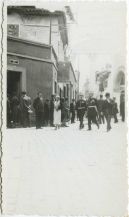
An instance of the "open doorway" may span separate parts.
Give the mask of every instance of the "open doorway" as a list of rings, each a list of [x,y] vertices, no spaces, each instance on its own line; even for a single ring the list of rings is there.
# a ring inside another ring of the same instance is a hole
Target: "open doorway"
[[[18,97],[20,96],[21,88],[21,72],[16,71],[12,71],[8,70],[7,73],[7,94],[11,96],[15,93]]]

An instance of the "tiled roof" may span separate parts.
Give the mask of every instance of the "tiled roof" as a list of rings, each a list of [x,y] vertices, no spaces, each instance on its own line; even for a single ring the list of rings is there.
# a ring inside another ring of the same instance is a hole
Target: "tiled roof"
[[[7,9],[8,14],[10,14],[14,12],[20,13],[21,14],[30,15],[34,15],[43,16],[47,15],[60,16],[64,16],[64,12],[62,11],[56,11],[52,12],[48,10],[41,8],[42,9],[38,8],[37,8],[34,6],[8,6]]]
[[[28,15],[29,17],[29,15],[33,16],[31,15],[38,16],[49,16],[53,17],[54,16],[61,17],[62,22],[63,20],[63,26],[61,23],[61,25],[59,24],[60,29],[62,38],[63,38],[63,41],[65,41],[65,44],[68,44],[68,39],[67,30],[67,26],[65,29],[64,26],[66,26],[66,17],[64,12],[62,11],[57,11],[57,10],[53,12],[50,11],[42,8],[37,8],[34,6],[9,6],[8,5],[7,10],[8,15],[13,13],[17,13],[21,15]]]

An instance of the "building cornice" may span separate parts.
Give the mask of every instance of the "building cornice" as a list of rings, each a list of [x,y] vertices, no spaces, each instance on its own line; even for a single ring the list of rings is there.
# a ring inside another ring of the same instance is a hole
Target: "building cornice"
[[[45,44],[38,42],[30,40],[25,39],[20,37],[20,38],[12,36],[7,36],[7,39],[15,41],[22,42],[24,43],[33,45],[43,47],[50,48],[53,46],[51,45]]]

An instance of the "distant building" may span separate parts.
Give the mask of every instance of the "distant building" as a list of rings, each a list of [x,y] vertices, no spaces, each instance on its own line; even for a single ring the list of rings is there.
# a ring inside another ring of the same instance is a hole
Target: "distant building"
[[[120,53],[114,53],[110,54],[106,53],[108,54],[102,55],[96,54],[96,55],[95,59],[89,59],[90,64],[89,65],[91,66],[89,75],[86,77],[89,79],[89,83],[88,87],[89,91],[94,92],[94,95],[98,97],[99,97],[100,93],[104,95],[105,95],[106,92],[110,92],[111,96],[112,97],[116,97],[118,103],[119,105],[120,99],[120,94],[122,90],[126,90],[125,89],[126,82],[125,84],[126,78],[126,64],[125,59],[126,61],[125,55],[121,55]]]

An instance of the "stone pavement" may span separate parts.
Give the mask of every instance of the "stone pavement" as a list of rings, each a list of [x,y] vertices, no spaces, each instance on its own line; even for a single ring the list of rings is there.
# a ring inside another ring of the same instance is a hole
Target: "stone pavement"
[[[49,127],[39,130],[34,128],[22,129],[9,129],[5,132],[3,144],[3,208],[4,214],[49,215],[75,215],[120,216],[124,217],[127,213],[127,170],[126,166],[127,162],[127,156],[126,127],[124,123],[113,124],[113,129],[107,133],[105,125],[101,125],[99,131],[95,125],[92,131],[87,131],[87,125],[81,132],[78,128],[79,123],[78,122],[66,128],[62,128],[57,131]]]

